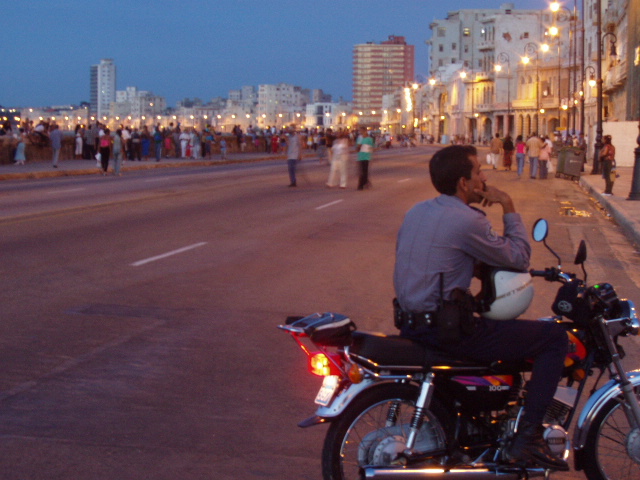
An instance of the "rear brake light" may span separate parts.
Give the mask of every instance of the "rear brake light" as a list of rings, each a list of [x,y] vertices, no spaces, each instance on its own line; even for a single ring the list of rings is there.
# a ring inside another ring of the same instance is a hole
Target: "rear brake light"
[[[331,361],[324,353],[316,352],[313,353],[309,354],[309,371],[313,374],[319,376],[342,375],[342,373],[336,364],[341,365],[340,355],[331,355]]]

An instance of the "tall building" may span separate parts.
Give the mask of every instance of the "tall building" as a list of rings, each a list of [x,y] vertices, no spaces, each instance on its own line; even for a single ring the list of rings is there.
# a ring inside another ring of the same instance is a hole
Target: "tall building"
[[[90,68],[90,111],[92,115],[102,116],[109,115],[111,103],[116,101],[116,67],[112,59],[102,59],[98,65],[92,65]]]
[[[392,93],[399,88],[414,80],[415,47],[407,44],[403,36],[389,36],[387,40],[378,44],[371,42],[355,45],[353,52],[353,96],[354,112],[360,116],[359,124],[370,125],[379,125],[382,117],[382,99],[385,94]]]

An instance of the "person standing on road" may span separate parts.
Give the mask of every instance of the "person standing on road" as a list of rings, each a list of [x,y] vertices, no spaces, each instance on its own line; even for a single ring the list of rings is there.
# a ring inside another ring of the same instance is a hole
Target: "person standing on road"
[[[536,133],[534,132],[531,137],[527,140],[526,145],[526,150],[529,157],[530,169],[530,179],[536,179],[537,177],[540,151],[543,146],[542,140],[538,137]]]
[[[501,151],[503,147],[503,142],[499,137],[499,133],[496,133],[490,144],[490,151],[491,161],[493,165],[493,169],[497,169],[497,166],[499,162],[500,156]]]
[[[512,138],[508,133],[504,140],[503,145],[503,165],[505,168],[505,170],[511,170],[512,164],[513,154],[515,149]]]
[[[370,136],[366,127],[361,127],[361,134],[357,140],[357,148],[358,154],[357,159],[359,167],[359,178],[357,190],[361,190],[371,187],[371,183],[369,180],[369,166],[374,148],[374,139]]]
[[[296,171],[298,162],[300,162],[302,158],[302,149],[300,135],[296,133],[295,128],[293,126],[290,132],[290,137],[287,143],[287,163],[290,182],[289,187],[297,187]]]
[[[340,132],[337,137],[332,140],[332,153],[330,156],[331,167],[327,184],[328,187],[334,187],[338,185],[338,174],[340,177],[339,184],[340,188],[346,188],[347,182],[347,178],[349,147],[347,134],[343,132]]]
[[[567,331],[556,323],[515,319],[495,320],[473,316],[468,307],[473,298],[468,292],[478,262],[497,267],[525,271],[529,266],[531,251],[526,228],[509,194],[486,184],[486,178],[478,160],[475,146],[451,146],[438,151],[430,161],[429,168],[432,184],[441,195],[417,204],[407,213],[397,236],[394,284],[396,294],[395,317],[402,336],[411,338],[460,358],[488,364],[497,361],[515,361],[533,360],[531,377],[528,383],[523,418],[519,419],[517,433],[507,452],[508,458],[515,463],[531,461],[545,468],[566,471],[570,468],[565,461],[555,456],[542,436],[544,415],[553,398],[563,370],[568,347]],[[501,205],[503,216],[504,236],[498,235],[483,212],[470,206],[474,203]],[[524,302],[518,307],[526,309],[529,303]]]
[[[603,147],[600,152],[600,159],[602,167],[603,177],[605,180],[605,188],[604,195],[608,196],[612,195],[612,190],[616,175],[615,166],[615,148],[612,144],[612,139],[611,135],[605,135],[603,139],[604,143]]]
[[[523,175],[526,153],[526,144],[523,139],[523,135],[518,135],[516,139],[516,151],[517,171],[517,175],[519,179]]]
[[[62,133],[57,124],[54,124],[51,126],[50,139],[53,152],[53,159],[52,157],[53,168],[58,168],[58,161],[60,152],[62,145]]]

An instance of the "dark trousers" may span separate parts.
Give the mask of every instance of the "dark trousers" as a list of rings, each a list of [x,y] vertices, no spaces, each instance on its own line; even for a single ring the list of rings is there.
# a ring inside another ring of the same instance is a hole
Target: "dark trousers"
[[[368,174],[369,166],[369,160],[363,160],[358,162],[359,168],[359,180],[357,190],[361,190],[369,184]]]
[[[104,172],[107,172],[109,164],[110,151],[110,147],[100,147],[101,161],[102,168]]]
[[[554,322],[518,320],[498,321],[481,319],[474,333],[462,337],[460,341],[454,344],[438,344],[435,328],[429,327],[418,334],[410,330],[403,330],[401,335],[420,340],[428,345],[458,357],[481,363],[489,364],[496,361],[515,362],[532,359],[533,366],[526,397],[524,419],[535,424],[541,424],[547,408],[551,403],[561,376],[568,347],[568,339],[566,330]]]
[[[296,172],[297,162],[299,162],[295,159],[288,159],[287,162],[288,166],[288,170],[290,181],[290,185],[296,185]]]
[[[614,163],[610,160],[602,160],[601,162],[602,166],[602,170],[605,181],[605,189],[604,193],[612,194],[613,183],[614,183],[611,179],[611,171]]]

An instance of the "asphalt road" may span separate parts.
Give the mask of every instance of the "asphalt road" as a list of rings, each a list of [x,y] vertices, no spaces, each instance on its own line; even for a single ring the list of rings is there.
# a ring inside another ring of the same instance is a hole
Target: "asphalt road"
[[[332,310],[350,315],[361,329],[392,333],[391,306],[395,236],[404,214],[414,203],[435,195],[428,179],[427,161],[431,147],[377,152],[372,168],[373,190],[355,192],[355,171],[346,190],[325,188],[328,167],[306,159],[296,188],[289,188],[285,163],[147,171],[120,177],[90,177],[4,182],[0,187],[0,306],[0,479],[70,479],[320,479],[319,457],[325,426],[302,430],[295,425],[314,411],[312,402],[321,380],[306,373],[305,357],[288,337],[274,327],[288,315]],[[587,240],[589,280],[614,283],[621,295],[640,300],[637,252],[576,184],[555,178],[545,181],[517,180],[514,172],[487,171],[490,182],[510,191],[528,226],[541,216],[551,221],[550,243],[569,271],[580,239]],[[555,288],[540,281],[536,284],[537,300],[525,316],[548,316]],[[553,255],[536,243],[531,266],[539,268],[556,264]],[[628,369],[640,367],[639,341],[628,341]],[[500,212],[493,206],[488,213],[499,228]],[[566,473],[553,478],[583,478]]]

